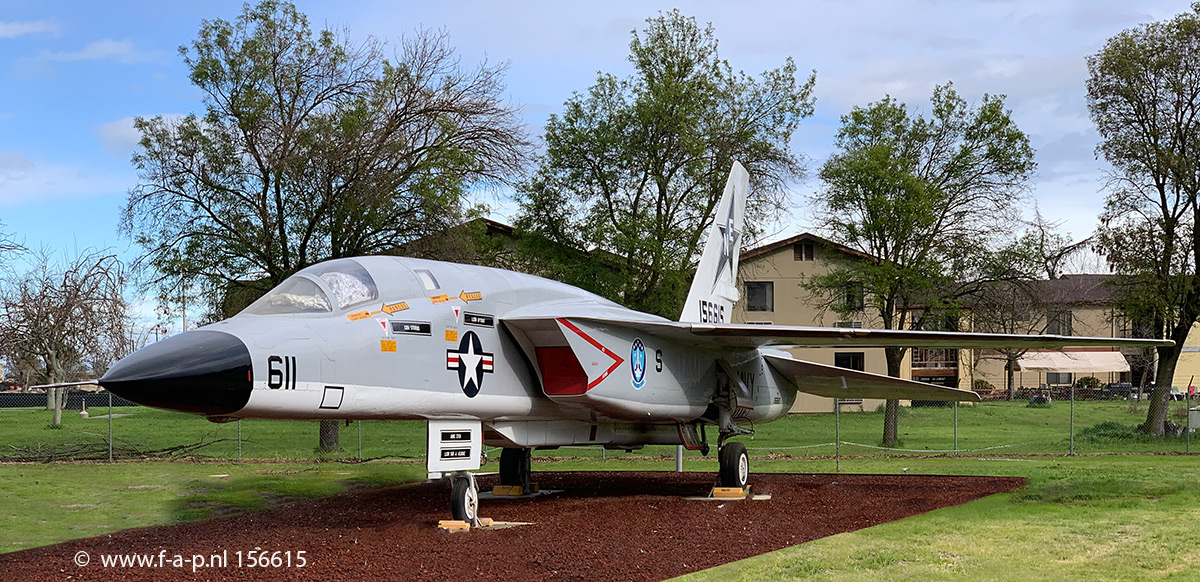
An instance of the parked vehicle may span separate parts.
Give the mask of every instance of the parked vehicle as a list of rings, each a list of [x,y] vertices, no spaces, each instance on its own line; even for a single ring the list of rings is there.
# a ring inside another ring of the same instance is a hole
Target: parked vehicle
[[[1128,399],[1135,391],[1131,382],[1117,382],[1108,384],[1101,389],[1101,398],[1106,399]]]

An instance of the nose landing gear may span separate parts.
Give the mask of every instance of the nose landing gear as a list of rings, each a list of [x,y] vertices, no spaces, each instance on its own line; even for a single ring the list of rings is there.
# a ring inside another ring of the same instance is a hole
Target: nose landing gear
[[[451,478],[451,506],[453,519],[465,522],[473,527],[479,525],[478,515],[479,495],[478,488],[473,474],[468,472],[455,472]]]

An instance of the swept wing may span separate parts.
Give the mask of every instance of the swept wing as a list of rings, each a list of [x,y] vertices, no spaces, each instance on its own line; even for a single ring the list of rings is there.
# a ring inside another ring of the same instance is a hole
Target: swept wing
[[[675,322],[634,312],[627,316],[616,309],[600,315],[592,304],[576,311],[562,304],[561,315],[551,317],[530,313],[515,313],[502,319],[506,324],[518,327],[561,318],[586,320],[598,324],[633,328],[694,345],[751,348],[773,346],[816,347],[919,347],[965,349],[1062,349],[1068,347],[1127,347],[1148,348],[1173,345],[1172,340],[1048,335],[1033,335],[842,328],[801,326]]]

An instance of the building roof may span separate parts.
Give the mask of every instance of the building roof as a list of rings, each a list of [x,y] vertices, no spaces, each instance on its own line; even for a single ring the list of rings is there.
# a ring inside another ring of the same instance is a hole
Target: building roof
[[[740,254],[740,260],[744,261],[785,248],[800,242],[812,242],[819,246],[828,248],[863,259],[871,259],[871,256],[855,249],[842,245],[808,232],[804,232],[788,238],[744,251]]]
[[[1071,274],[1063,275],[1059,279],[1034,281],[1035,288],[1045,303],[1072,304],[1107,304],[1113,301],[1114,291],[1111,286],[1104,284],[1111,275],[1095,274]]]

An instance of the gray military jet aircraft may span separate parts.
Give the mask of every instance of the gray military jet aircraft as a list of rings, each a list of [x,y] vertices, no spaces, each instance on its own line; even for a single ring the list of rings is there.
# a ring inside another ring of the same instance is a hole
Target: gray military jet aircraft
[[[768,422],[787,414],[799,390],[827,397],[972,401],[980,398],[972,392],[796,360],[777,346],[936,347],[959,348],[1101,346],[1159,346],[1169,341],[731,324],[726,322],[739,295],[735,282],[749,176],[740,164],[734,164],[679,322],[640,313],[574,287],[531,275],[491,268],[391,256],[372,256],[328,261],[303,269],[234,317],[151,344],[115,364],[99,383],[124,398],[144,405],[201,414],[218,423],[243,418],[327,419],[419,419],[428,421],[428,468],[432,478],[451,478],[451,507],[454,518],[475,522],[479,495],[472,472],[480,467],[483,444],[500,448],[500,482],[530,491],[530,450],[574,444],[629,450],[650,444],[679,445],[708,454],[706,426],[716,427],[720,482],[723,486],[746,487],[749,467],[745,446],[730,438],[753,433],[744,424]]]

